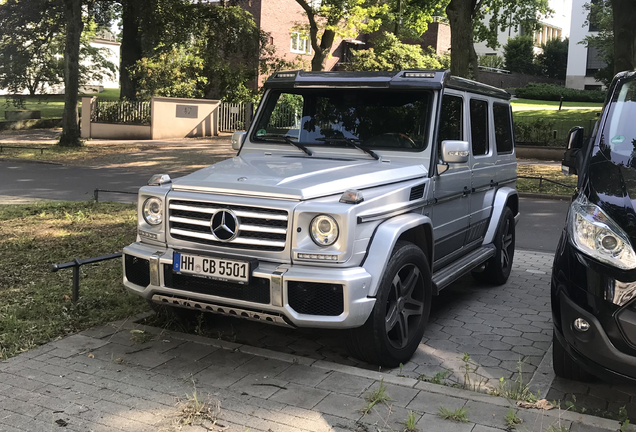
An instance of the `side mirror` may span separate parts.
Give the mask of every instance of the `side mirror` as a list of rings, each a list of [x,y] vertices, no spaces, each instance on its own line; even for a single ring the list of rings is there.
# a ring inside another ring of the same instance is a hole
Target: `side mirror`
[[[442,156],[443,162],[448,163],[464,163],[468,162],[469,156],[469,143],[465,141],[446,140],[441,143],[442,152]]]
[[[240,148],[246,135],[246,131],[238,131],[233,133],[231,140],[232,148],[234,150],[240,150]]]
[[[584,144],[584,128],[579,126],[578,126],[571,129],[568,135],[567,144],[567,149],[564,154],[562,162],[562,172],[567,175],[577,175],[577,157]]]

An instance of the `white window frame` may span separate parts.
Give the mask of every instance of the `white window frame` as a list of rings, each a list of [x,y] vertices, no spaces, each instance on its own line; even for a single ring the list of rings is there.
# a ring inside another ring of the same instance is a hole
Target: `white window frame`
[[[311,44],[309,36],[305,33],[301,32],[291,32],[290,45],[290,52],[300,54],[312,54],[312,49]],[[304,49],[300,49],[301,44],[304,44]],[[296,41],[296,48],[294,48],[294,41]]]

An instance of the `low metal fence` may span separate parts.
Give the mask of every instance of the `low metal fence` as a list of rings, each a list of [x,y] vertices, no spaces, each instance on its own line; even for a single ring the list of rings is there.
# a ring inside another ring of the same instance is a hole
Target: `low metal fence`
[[[121,258],[122,253],[116,253],[112,254],[106,255],[85,259],[80,259],[76,258],[72,261],[60,264],[52,264],[50,267],[51,272],[56,272],[63,269],[71,268],[73,269],[72,292],[72,301],[75,302],[79,299],[80,267],[87,264],[91,264],[113,259]]]
[[[0,153],[3,153],[3,149],[8,149],[29,150],[39,150],[41,155],[43,155],[43,151],[46,150],[51,150],[51,148],[49,147],[42,147],[24,146],[6,145],[0,144]]]
[[[130,124],[149,125],[151,122],[151,103],[148,101],[106,101],[97,99],[94,103],[93,111],[91,114],[91,122],[98,123],[109,123]]]

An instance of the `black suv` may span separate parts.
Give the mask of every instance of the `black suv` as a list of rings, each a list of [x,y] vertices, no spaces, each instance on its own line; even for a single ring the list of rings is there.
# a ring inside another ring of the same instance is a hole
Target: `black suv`
[[[554,260],[551,284],[551,294],[554,329],[553,359],[556,376],[583,381],[591,374],[604,378],[636,381],[636,254],[633,247],[636,242],[636,72],[621,72],[614,79],[600,117],[588,140],[584,143],[582,127],[571,129],[563,162],[563,171],[578,175],[578,183]]]

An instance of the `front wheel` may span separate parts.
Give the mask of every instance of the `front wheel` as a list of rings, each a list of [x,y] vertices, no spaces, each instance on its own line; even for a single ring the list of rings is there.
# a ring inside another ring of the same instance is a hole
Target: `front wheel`
[[[496,231],[493,243],[496,249],[495,255],[485,263],[484,271],[472,273],[474,279],[480,282],[489,283],[495,285],[502,285],[507,282],[511,272],[514,257],[515,247],[515,223],[513,214],[509,207],[505,207],[503,210],[497,231]]]
[[[375,305],[369,317],[363,326],[349,331],[350,349],[354,356],[369,363],[389,367],[396,367],[409,360],[419,345],[429,318],[432,293],[430,269],[426,257],[420,248],[410,242],[398,241],[391,256],[379,285]]]

